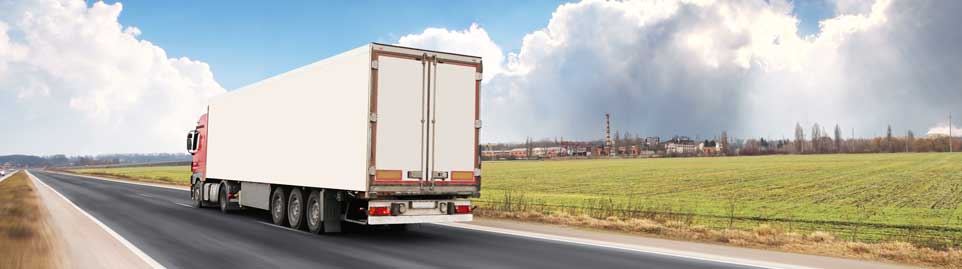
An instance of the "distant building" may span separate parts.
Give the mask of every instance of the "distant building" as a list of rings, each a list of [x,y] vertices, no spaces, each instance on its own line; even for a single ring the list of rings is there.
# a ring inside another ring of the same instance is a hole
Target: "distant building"
[[[525,148],[517,148],[510,150],[510,156],[515,159],[526,159],[528,158],[527,149]]]
[[[644,141],[646,146],[651,149],[652,148],[656,148],[661,142],[659,137],[646,137]]]
[[[560,147],[538,147],[532,149],[532,153],[533,157],[542,158],[553,158],[561,156],[566,152],[564,148]]]
[[[684,136],[677,136],[669,140],[666,144],[666,152],[670,154],[697,154],[699,151],[698,145],[692,140],[688,137]]]
[[[715,141],[705,140],[698,145],[698,151],[708,155],[713,155],[721,151],[721,145]]]
[[[482,157],[487,160],[496,160],[507,159],[511,157],[511,151],[509,150],[483,150],[482,153]]]

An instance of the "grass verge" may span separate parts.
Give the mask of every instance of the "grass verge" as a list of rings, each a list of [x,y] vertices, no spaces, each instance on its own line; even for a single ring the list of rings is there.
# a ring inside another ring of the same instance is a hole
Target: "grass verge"
[[[624,232],[673,239],[732,245],[734,246],[776,250],[799,253],[916,265],[930,267],[953,268],[962,268],[962,250],[954,248],[936,249],[899,241],[872,243],[845,240],[837,237],[831,233],[820,231],[805,233],[787,231],[782,227],[763,224],[747,230],[741,229],[713,229],[676,220],[666,219],[629,218],[625,219],[613,216],[601,219],[586,215],[572,215],[563,211],[546,213],[525,211],[521,212],[507,212],[480,208],[474,212],[476,216],[520,220],[567,226]]]
[[[42,206],[33,186],[25,172],[18,172],[0,183],[0,226],[0,268],[53,268],[60,267],[52,228],[45,218],[47,213]]]

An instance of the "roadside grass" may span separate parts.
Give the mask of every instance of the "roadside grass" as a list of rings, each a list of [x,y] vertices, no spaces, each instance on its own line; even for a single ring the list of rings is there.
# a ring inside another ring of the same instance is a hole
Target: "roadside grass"
[[[66,170],[69,172],[109,177],[121,179],[159,183],[181,185],[189,185],[190,176],[191,174],[189,166],[151,166],[149,167],[131,167],[109,168],[87,168]]]
[[[56,268],[62,266],[58,258],[57,249],[53,240],[53,229],[49,225],[45,218],[46,211],[42,206],[32,184],[24,172],[19,172],[0,182],[0,268]]]
[[[870,243],[841,239],[830,233],[821,231],[807,232],[789,231],[779,226],[771,226],[764,224],[748,229],[714,229],[677,220],[665,219],[632,218],[624,219],[613,216],[601,219],[585,215],[572,215],[562,212],[541,213],[537,212],[509,212],[480,209],[475,211],[476,215],[488,217],[512,219],[562,225],[649,235],[665,238],[723,244],[745,247],[777,250],[800,253],[898,263],[931,267],[954,268],[962,268],[962,250],[954,248],[936,249],[899,241],[893,241]]]

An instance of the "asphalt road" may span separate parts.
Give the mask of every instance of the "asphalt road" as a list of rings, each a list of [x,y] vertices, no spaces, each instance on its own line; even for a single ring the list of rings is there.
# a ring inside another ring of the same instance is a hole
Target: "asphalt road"
[[[373,231],[351,231],[334,235],[314,235],[271,225],[267,211],[249,210],[236,214],[224,214],[215,209],[198,209],[189,207],[189,191],[105,181],[39,171],[31,171],[34,175],[125,238],[159,263],[169,268],[304,268],[331,267],[374,268],[390,267],[395,268],[746,268],[745,266],[567,243],[427,224],[405,232]]]

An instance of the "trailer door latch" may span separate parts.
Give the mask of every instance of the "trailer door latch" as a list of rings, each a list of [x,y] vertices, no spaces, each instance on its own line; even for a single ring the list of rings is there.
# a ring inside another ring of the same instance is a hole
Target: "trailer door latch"
[[[474,126],[476,129],[480,129],[482,127],[482,123],[481,120],[476,120]]]
[[[371,68],[376,70],[377,68],[378,70],[378,61],[376,60],[372,60],[371,64]]]
[[[369,121],[372,122],[377,122],[377,113],[375,112],[370,112],[369,117]]]

